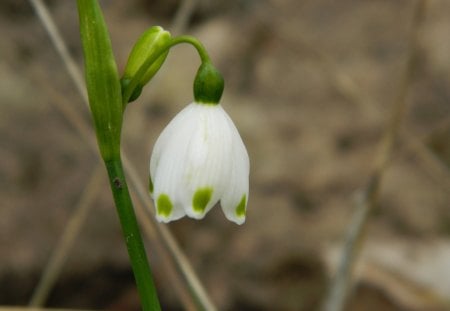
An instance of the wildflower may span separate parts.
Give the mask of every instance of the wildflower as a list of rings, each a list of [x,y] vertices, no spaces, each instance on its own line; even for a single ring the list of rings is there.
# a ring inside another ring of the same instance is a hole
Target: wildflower
[[[229,116],[219,104],[212,104],[193,102],[181,111],[165,128],[155,144],[150,163],[150,191],[155,201],[157,220],[167,222],[178,219],[186,215],[200,220],[219,200],[226,218],[238,224],[242,224],[245,220],[246,208],[248,197],[249,159],[246,149],[236,128]]]

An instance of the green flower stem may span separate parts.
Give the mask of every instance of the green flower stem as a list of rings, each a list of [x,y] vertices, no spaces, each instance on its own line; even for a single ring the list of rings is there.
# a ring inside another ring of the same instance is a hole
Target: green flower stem
[[[207,63],[211,63],[210,58],[206,50],[200,41],[193,37],[189,36],[177,36],[179,37],[172,38],[166,45],[162,46],[158,52],[149,56],[141,66],[123,92],[122,103],[125,108],[130,99],[133,93],[138,86],[150,66],[162,55],[172,47],[179,44],[184,43],[190,44],[195,47],[200,57],[202,64]]]
[[[152,274],[145,251],[132,203],[125,178],[121,160],[120,159],[105,162],[109,177],[110,184],[122,227],[123,233],[131,262],[143,310],[146,311],[157,311],[161,310],[159,303],[155,286],[152,280]]]
[[[179,36],[172,39],[171,42],[171,46],[173,46],[181,43],[185,43],[190,44],[195,47],[201,59],[202,63],[210,62],[210,58],[206,50],[201,42],[195,38],[190,36],[182,35],[184,36]]]

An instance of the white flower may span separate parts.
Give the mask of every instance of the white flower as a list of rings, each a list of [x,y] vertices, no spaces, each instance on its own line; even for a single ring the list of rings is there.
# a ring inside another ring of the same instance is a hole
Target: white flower
[[[178,219],[186,215],[200,220],[219,200],[226,218],[238,224],[244,223],[249,189],[249,159],[246,149],[236,128],[229,116],[219,104],[206,104],[194,102],[190,104],[177,115],[162,132],[154,147],[150,162],[150,192],[155,202],[157,220],[167,222]]]

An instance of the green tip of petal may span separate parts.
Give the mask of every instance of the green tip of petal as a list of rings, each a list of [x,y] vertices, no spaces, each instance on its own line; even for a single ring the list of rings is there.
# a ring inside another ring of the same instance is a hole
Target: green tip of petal
[[[206,208],[206,207],[212,196],[213,190],[212,188],[200,188],[194,194],[192,203],[194,211],[199,213],[203,213]]]
[[[149,177],[149,193],[152,194],[153,194],[154,188],[154,186],[150,175]]]
[[[235,209],[235,212],[238,217],[244,217],[246,213],[246,195],[244,194],[241,199],[241,200]]]
[[[173,209],[173,205],[168,195],[164,194],[162,194],[158,197],[157,202],[157,211],[158,215],[166,217],[169,217],[171,214]]]

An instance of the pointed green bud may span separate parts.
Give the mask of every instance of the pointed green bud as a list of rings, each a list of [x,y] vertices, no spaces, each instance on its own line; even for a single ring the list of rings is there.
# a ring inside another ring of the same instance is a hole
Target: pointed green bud
[[[150,65],[140,80],[137,88],[140,89],[151,80],[151,78],[155,75],[166,59],[168,53],[168,49],[162,53],[161,49],[164,49],[171,38],[171,36],[169,32],[158,26],[153,26],[142,34],[134,46],[129,56],[122,80],[130,80],[134,77],[146,60],[147,60],[160,54]]]
[[[220,72],[209,62],[203,62],[197,72],[194,82],[194,94],[195,102],[199,103],[210,104],[218,104],[222,95],[224,87],[224,80]]]

